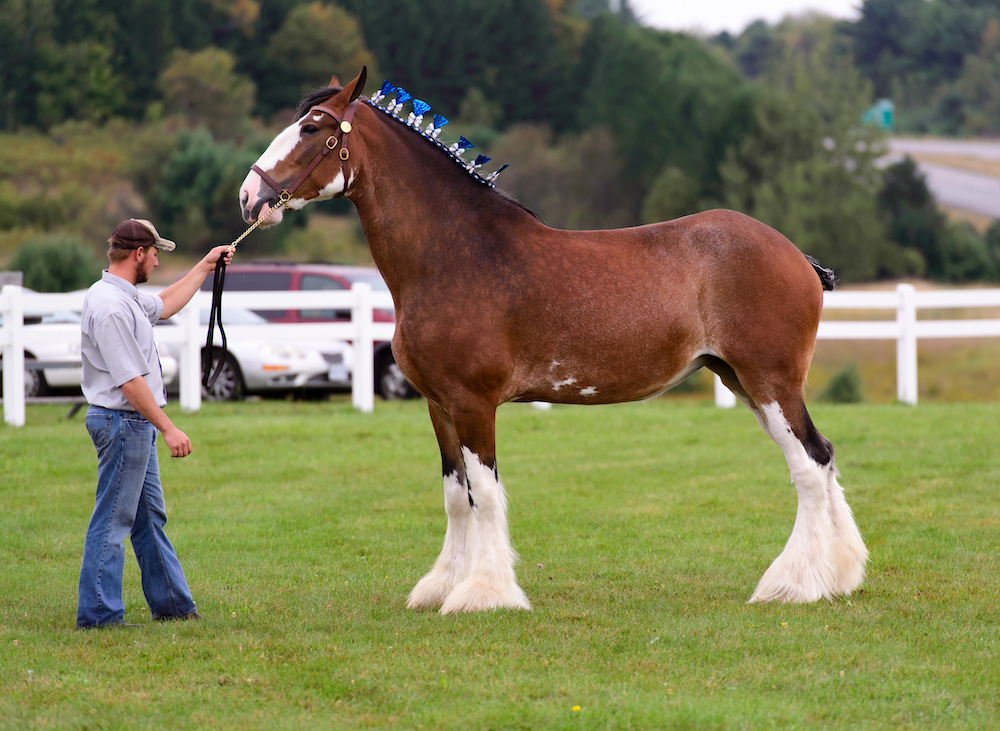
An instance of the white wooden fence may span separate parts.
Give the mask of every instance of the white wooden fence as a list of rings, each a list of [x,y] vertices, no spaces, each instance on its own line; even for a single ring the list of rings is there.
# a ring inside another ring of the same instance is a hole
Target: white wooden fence
[[[914,406],[917,402],[917,339],[1000,337],[1000,319],[934,320],[917,320],[917,312],[921,309],[964,309],[1000,307],[1000,289],[930,290],[918,291],[911,284],[899,284],[894,291],[837,291],[824,293],[824,311],[848,309],[893,311],[895,319],[852,321],[822,321],[819,326],[818,340],[895,340],[897,355],[897,400]],[[716,376],[715,394],[717,406],[734,407],[736,399]]]
[[[828,311],[836,309],[882,310],[894,312],[894,319],[880,320],[822,321],[817,338],[825,340],[895,340],[897,344],[897,399],[904,403],[917,404],[917,340],[923,338],[957,338],[1000,337],[1000,319],[938,320],[917,320],[919,309],[963,309],[1000,307],[1000,289],[938,290],[918,291],[910,284],[899,284],[895,291],[838,291],[825,293],[824,308]],[[267,292],[226,292],[223,306],[248,309],[351,309],[351,322],[283,325],[272,329],[287,341],[317,338],[350,340],[354,343],[355,357],[351,395],[355,408],[368,413],[374,408],[373,342],[391,340],[394,324],[373,322],[372,309],[392,309],[391,296],[385,292],[373,292],[368,284],[356,284],[351,291]],[[54,294],[33,294],[9,284],[0,291],[0,314],[4,315],[0,336],[3,358],[4,421],[18,427],[25,423],[24,379],[24,349],[42,342],[79,342],[79,327],[72,325],[56,328],[23,327],[24,311],[81,310],[84,293]],[[210,307],[210,294],[201,292],[176,317],[182,326],[154,328],[158,343],[180,342],[181,356],[179,365],[180,405],[183,411],[196,411],[201,405],[200,370],[200,351],[206,337],[206,327],[200,324],[199,311]],[[736,398],[715,378],[715,403],[721,407],[735,406]],[[255,325],[226,326],[227,336],[252,335]]]
[[[373,322],[373,310],[394,308],[389,292],[374,292],[367,283],[356,283],[351,290],[292,292],[233,292],[224,294],[223,308],[266,310],[302,309],[351,310],[351,320],[343,322],[287,324],[268,328],[267,339],[283,341],[322,339],[351,340],[354,347],[354,365],[352,375],[352,400],[354,407],[363,412],[374,410],[373,343],[391,340],[395,324]],[[46,327],[23,327],[23,312],[81,311],[85,292],[46,294],[28,292],[17,286],[7,285],[0,292],[0,313],[3,317],[0,338],[3,360],[4,421],[15,426],[25,424],[24,373],[24,350],[43,343],[80,343],[80,328],[74,324]],[[174,318],[179,326],[153,328],[158,347],[173,343],[179,344],[179,400],[182,411],[197,411],[201,405],[201,350],[206,340],[207,326],[200,323],[200,311],[210,309],[211,293],[199,292]],[[227,338],[235,341],[243,337],[260,339],[259,325],[225,325]]]

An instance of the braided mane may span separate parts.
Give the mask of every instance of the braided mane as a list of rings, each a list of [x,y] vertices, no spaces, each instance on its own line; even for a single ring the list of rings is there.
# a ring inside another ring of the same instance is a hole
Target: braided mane
[[[496,186],[492,179],[507,166],[502,166],[489,178],[484,178],[465,160],[448,146],[415,125],[410,124],[403,118],[369,98],[363,96],[359,98],[370,107],[380,112],[390,119],[408,128],[442,151],[477,182],[488,187],[505,200],[517,206],[538,220],[538,215],[533,211],[514,199],[504,191]],[[296,107],[295,118],[296,122],[303,118],[311,108],[326,101],[341,91],[343,87],[332,86],[315,89],[302,97]]]

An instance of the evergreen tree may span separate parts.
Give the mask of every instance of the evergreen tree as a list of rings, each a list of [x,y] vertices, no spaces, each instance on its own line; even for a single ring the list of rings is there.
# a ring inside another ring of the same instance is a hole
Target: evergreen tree
[[[698,183],[697,197],[722,197],[718,168],[727,151],[752,124],[752,97],[750,89],[738,74],[710,53],[698,40],[682,34],[664,33],[638,27],[626,27],[610,16],[597,17],[582,52],[575,78],[582,95],[577,106],[577,126],[582,129],[599,123],[607,126],[618,140],[625,167],[625,178],[634,182],[635,218],[647,190],[666,167],[673,166]]]
[[[546,3],[536,0],[344,0],[343,6],[360,18],[368,47],[372,49],[385,76],[449,116],[454,116],[471,87],[478,88],[502,109],[501,125],[527,120],[545,120],[562,129],[571,119],[567,84],[572,61],[566,46],[558,41],[553,18]]]

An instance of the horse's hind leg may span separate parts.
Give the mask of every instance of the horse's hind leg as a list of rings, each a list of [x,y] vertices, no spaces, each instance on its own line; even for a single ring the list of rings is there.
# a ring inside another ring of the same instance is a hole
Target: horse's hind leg
[[[455,587],[468,576],[476,539],[476,520],[470,503],[468,482],[461,446],[455,428],[447,414],[431,403],[430,415],[441,450],[445,508],[448,520],[443,548],[433,567],[416,585],[410,594],[407,603],[408,608],[423,608],[442,604]]]
[[[792,533],[783,551],[764,574],[750,600],[756,602],[776,601],[805,602],[849,594],[861,584],[868,553],[838,480],[832,445],[815,429],[801,396],[800,387],[775,396],[746,377],[741,381],[727,364],[709,365],[753,412],[761,426],[783,451],[797,492],[798,506]]]
[[[786,400],[784,404],[775,401],[761,405],[760,413],[768,433],[784,452],[797,493],[798,505],[792,533],[783,551],[762,577],[750,601],[772,601],[807,602],[851,593],[863,580],[867,551],[837,479],[838,474],[831,445],[814,427],[800,398]]]
[[[440,610],[442,614],[475,611],[505,607],[510,608],[531,609],[531,605],[516,579],[514,567],[517,557],[511,546],[507,518],[507,501],[504,488],[498,477],[495,456],[495,407],[484,404],[477,404],[470,406],[456,407],[450,410],[461,445],[463,460],[469,487],[468,498],[472,504],[476,522],[475,546],[468,576],[448,595]]]

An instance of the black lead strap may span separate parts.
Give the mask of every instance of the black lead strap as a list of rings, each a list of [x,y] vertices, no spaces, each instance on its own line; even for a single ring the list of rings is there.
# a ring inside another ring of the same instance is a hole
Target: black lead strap
[[[222,296],[224,287],[226,266],[225,261],[225,254],[221,254],[214,271],[213,292],[207,334],[206,346],[202,353],[202,385],[207,389],[211,389],[218,378],[224,366],[227,350],[227,342],[222,320]],[[217,322],[222,342],[222,351],[213,372],[212,368],[214,348],[214,328]]]

